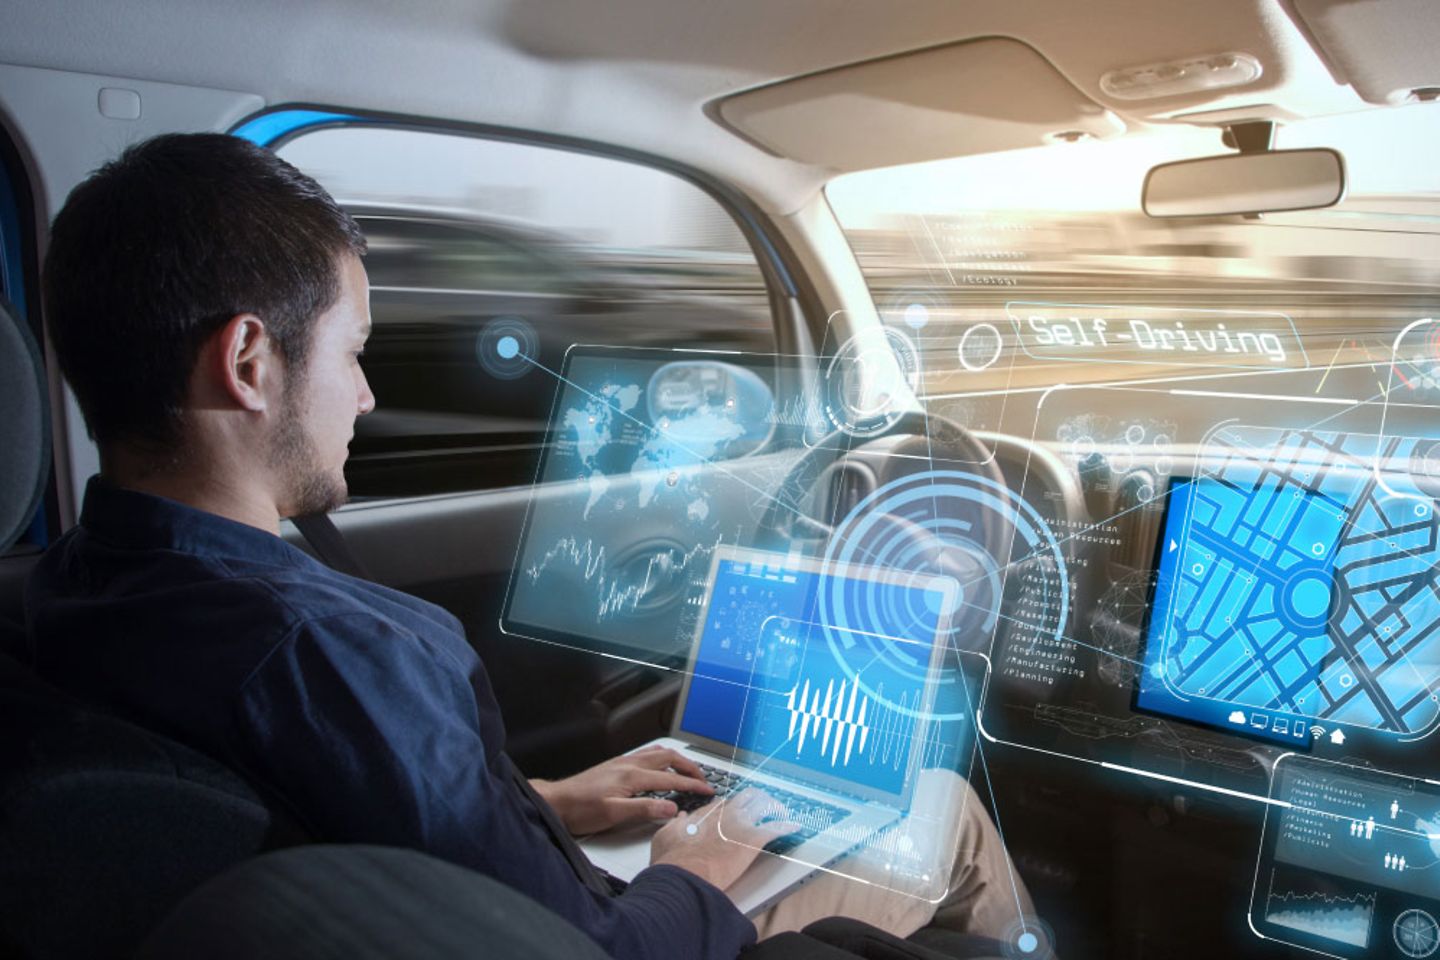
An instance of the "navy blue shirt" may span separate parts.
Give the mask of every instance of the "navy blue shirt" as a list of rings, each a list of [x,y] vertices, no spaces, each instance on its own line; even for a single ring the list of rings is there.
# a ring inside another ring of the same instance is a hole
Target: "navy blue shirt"
[[[321,840],[408,846],[485,873],[539,901],[584,931],[614,956],[629,958],[731,958],[755,938],[754,928],[718,889],[682,869],[664,865],[648,867],[619,897],[589,889],[547,832],[535,801],[514,783],[501,717],[484,668],[451,613],[417,598],[334,571],[268,532],[151,495],[123,490],[95,478],[87,488],[80,524],[50,548],[28,582],[26,609],[34,667],[51,683],[201,750],[263,782],[292,805]]]

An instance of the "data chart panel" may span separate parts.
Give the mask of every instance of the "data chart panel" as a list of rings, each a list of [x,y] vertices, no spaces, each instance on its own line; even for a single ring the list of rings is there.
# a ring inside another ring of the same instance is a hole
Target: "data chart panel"
[[[1258,934],[1332,956],[1346,957],[1405,958],[1429,957],[1440,950],[1440,883],[1440,783],[1307,757],[1286,756],[1278,763],[1259,856],[1251,908],[1251,923]]]

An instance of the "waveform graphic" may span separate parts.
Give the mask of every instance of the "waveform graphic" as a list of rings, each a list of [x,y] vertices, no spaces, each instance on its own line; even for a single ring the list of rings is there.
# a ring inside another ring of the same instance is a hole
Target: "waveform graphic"
[[[699,558],[707,558],[719,542],[697,544],[681,554],[678,550],[657,552],[644,559],[643,564],[625,565],[618,575],[609,574],[606,569],[606,548],[587,538],[566,537],[561,539],[525,570],[532,585],[537,584],[545,573],[556,566],[565,565],[579,574],[585,583],[593,585],[596,591],[596,616],[599,621],[621,613],[636,611],[643,600],[662,585],[672,584]]]
[[[1338,942],[1364,948],[1368,945],[1374,915],[1376,895],[1359,893],[1350,897],[1329,895],[1322,893],[1298,893],[1288,892],[1276,895],[1272,890],[1267,901],[1265,919],[1270,923]]]
[[[547,569],[558,560],[567,560],[574,568],[583,569],[583,578],[588,582],[599,575],[603,568],[605,560],[605,549],[603,545],[596,548],[592,540],[587,538],[582,545],[576,537],[561,539],[538,560],[527,569],[527,573],[533,583],[537,582]]]
[[[790,398],[784,402],[772,406],[766,419],[767,422],[782,426],[801,427],[810,427],[821,422],[822,410],[815,397],[807,394]]]
[[[869,764],[888,766],[897,771],[906,765],[911,755],[911,743],[917,729],[913,711],[919,706],[919,693],[901,695],[894,708],[886,706],[874,707],[868,694],[859,693],[860,684],[852,680],[842,680],[837,688],[833,679],[827,681],[823,690],[806,679],[786,694],[786,708],[789,713],[788,739],[795,742],[795,756],[803,756],[807,743],[813,745],[818,741],[820,758],[828,757],[831,766],[847,767],[853,758],[863,757]],[[875,693],[884,701],[883,684]]]

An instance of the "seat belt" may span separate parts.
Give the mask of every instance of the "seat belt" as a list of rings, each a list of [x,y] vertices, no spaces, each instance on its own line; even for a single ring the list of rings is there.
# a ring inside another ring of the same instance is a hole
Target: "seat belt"
[[[304,516],[291,518],[291,521],[322,562],[334,569],[355,577],[368,580],[374,579],[368,570],[351,549],[327,513],[317,513]]]
[[[613,896],[617,891],[606,875],[592,864],[553,810],[533,788],[526,777],[506,758],[515,788],[535,810],[551,840],[568,862],[583,885],[594,892],[606,896]],[[290,519],[297,529],[314,550],[320,560],[333,569],[362,579],[373,580],[326,512]]]

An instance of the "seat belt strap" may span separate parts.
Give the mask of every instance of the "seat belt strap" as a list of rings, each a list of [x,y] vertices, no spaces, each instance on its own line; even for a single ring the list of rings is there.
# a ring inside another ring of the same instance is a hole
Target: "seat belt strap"
[[[343,573],[362,579],[373,580],[372,576],[348,545],[328,514],[319,513],[291,518],[292,522],[323,563]]]

